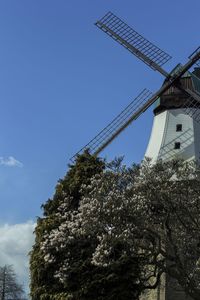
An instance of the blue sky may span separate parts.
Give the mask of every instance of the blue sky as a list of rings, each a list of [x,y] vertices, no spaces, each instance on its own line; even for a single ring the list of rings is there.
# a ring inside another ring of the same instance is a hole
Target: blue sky
[[[32,1],[22,0],[7,0],[0,2],[0,99],[1,103],[0,120],[0,225],[25,223],[30,220],[34,221],[41,213],[40,207],[53,193],[57,180],[65,174],[70,157],[90,140],[128,104],[145,87],[154,92],[164,80],[161,75],[153,71],[94,26],[94,22],[110,10],[124,20],[136,30],[174,57],[165,67],[168,71],[179,62],[185,62],[189,54],[199,46],[200,4],[198,0],[153,1],[113,0],[36,0]],[[127,164],[140,161],[143,157],[149,138],[153,117],[150,109],[101,154],[109,159],[123,155]]]
[[[170,1],[127,1],[65,0],[53,1],[49,0],[19,1],[1,1],[0,6],[0,91],[1,111],[0,126],[1,130],[0,139],[0,157],[7,159],[10,155],[22,163],[23,167],[11,167],[0,165],[0,195],[1,203],[0,222],[14,223],[33,219],[41,213],[39,205],[52,196],[57,179],[64,175],[70,157],[83,146],[134,98],[145,87],[153,91],[158,88],[162,80],[161,75],[153,71],[100,31],[93,23],[110,9],[125,20],[139,32],[172,55],[174,59],[165,67],[169,69],[180,61],[184,61],[191,52],[198,46],[197,29],[199,25],[199,12],[200,4],[196,1]],[[120,155],[125,155],[125,162],[140,161],[144,154],[151,128],[152,115],[150,111],[129,128],[111,145],[101,154],[110,158]]]

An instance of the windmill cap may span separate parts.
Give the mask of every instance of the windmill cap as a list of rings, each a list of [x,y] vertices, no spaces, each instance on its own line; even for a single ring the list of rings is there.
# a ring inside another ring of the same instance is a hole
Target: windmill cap
[[[171,86],[168,90],[163,93],[160,98],[156,101],[155,105],[154,114],[158,114],[166,110],[171,109],[181,108],[185,107],[188,100],[188,96],[183,92],[180,90],[175,86]],[[182,84],[185,88],[189,88],[191,90],[200,94],[200,67],[195,67],[192,73],[188,71],[184,74],[180,80]],[[200,103],[195,101],[191,101],[191,107],[199,107],[200,109]],[[179,66],[177,66],[176,71],[178,67],[179,69]]]

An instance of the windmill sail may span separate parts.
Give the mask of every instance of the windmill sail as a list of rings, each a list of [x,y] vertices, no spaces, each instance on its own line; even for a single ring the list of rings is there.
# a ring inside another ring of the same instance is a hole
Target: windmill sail
[[[111,122],[97,135],[86,145],[77,153],[70,159],[73,160],[77,155],[78,154],[82,153],[84,150],[89,149],[90,153],[95,155],[97,154],[105,148],[116,136],[123,130],[134,120],[139,116],[139,113],[137,114],[147,101],[151,96],[152,94],[149,90],[145,89],[118,115],[112,122]]]
[[[185,104],[185,107],[183,108],[184,112],[190,116],[198,123],[200,123],[200,102],[197,102],[193,97],[189,97]]]
[[[199,47],[187,58],[191,59],[198,53],[200,52],[200,47]],[[198,60],[197,60],[195,64],[196,64],[197,67],[200,67],[200,59]]]
[[[112,13],[113,12],[108,12],[104,17],[94,24],[110,36],[115,40],[122,45],[128,50],[153,69],[158,71],[162,74],[167,77],[168,73],[162,69],[162,65],[171,59],[171,56],[153,44],[142,36],[129,26],[123,21]]]
[[[175,148],[174,150],[174,144],[177,140],[178,139],[182,146],[182,152],[183,152],[186,147],[190,145],[193,140],[193,133],[190,127],[189,129],[182,133],[177,137],[171,140],[166,144],[161,147],[158,156],[158,161],[159,159],[166,160],[173,159],[177,159],[177,152]],[[180,152],[179,151],[179,155],[183,154]]]
[[[194,73],[188,72],[174,85],[175,89],[176,87],[186,95],[185,103],[182,103],[183,109],[185,113],[192,117],[195,121],[199,123],[200,121],[200,109],[199,111],[200,105],[200,78],[195,75]]]
[[[188,88],[185,88],[179,85],[176,86],[185,93],[188,97],[186,101],[185,100],[184,109],[185,113],[189,115],[194,118],[197,122],[200,122],[200,114],[199,110],[200,106],[200,95],[199,93]]]

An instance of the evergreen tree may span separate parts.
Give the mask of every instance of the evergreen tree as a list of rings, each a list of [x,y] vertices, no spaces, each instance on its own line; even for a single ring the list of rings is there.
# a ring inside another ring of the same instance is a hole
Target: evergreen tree
[[[43,252],[42,252],[40,247],[45,235],[51,232],[51,230],[59,228],[61,221],[58,217],[58,210],[62,205],[62,203],[67,203],[69,212],[72,212],[78,209],[80,199],[82,195],[81,190],[81,186],[84,184],[89,185],[91,177],[102,172],[105,166],[104,162],[98,158],[91,156],[87,150],[85,153],[77,157],[75,164],[69,166],[69,170],[64,178],[58,181],[53,199],[50,199],[42,206],[44,211],[44,217],[38,218],[35,233],[35,243],[30,254],[30,264],[31,282],[30,286],[31,290],[31,296],[33,300],[67,299],[66,297],[70,298],[70,293],[77,289],[81,280],[83,281],[80,268],[81,264],[84,268],[84,260],[88,254],[88,248],[90,248],[90,243],[87,241],[78,241],[74,246],[74,258],[75,264],[74,269],[70,275],[69,278],[65,284],[62,283],[54,277],[56,270],[56,265],[48,266],[45,264]],[[60,256],[56,258],[58,266],[64,258]]]

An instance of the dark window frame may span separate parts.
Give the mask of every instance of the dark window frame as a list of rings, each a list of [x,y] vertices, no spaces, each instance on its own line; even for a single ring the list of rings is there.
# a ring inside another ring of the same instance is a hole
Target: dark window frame
[[[182,124],[176,124],[176,132],[181,132],[182,130]]]
[[[177,150],[181,148],[181,143],[179,142],[175,142],[174,147],[175,150]]]

